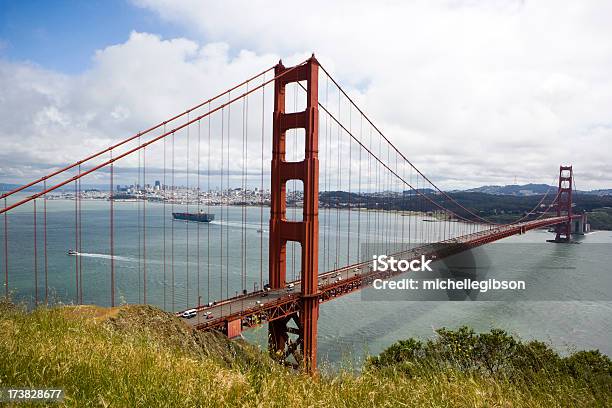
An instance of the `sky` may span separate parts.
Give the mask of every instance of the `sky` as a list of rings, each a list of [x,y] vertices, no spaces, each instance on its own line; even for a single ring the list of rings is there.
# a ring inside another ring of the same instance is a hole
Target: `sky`
[[[421,170],[444,189],[467,188],[488,184],[552,183],[560,164],[573,164],[578,189],[612,188],[612,23],[612,3],[607,1],[585,1],[560,4],[554,1],[472,0],[423,1],[323,1],[274,3],[258,0],[213,1],[187,0],[29,1],[0,0],[0,182],[25,182],[137,132],[280,60],[296,62],[313,52],[391,140]]]

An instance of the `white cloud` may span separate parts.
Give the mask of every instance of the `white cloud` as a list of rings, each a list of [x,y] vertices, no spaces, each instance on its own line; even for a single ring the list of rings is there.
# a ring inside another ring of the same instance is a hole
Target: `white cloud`
[[[425,171],[443,180],[447,176],[460,181],[448,183],[463,185],[486,180],[509,184],[517,174],[519,181],[549,181],[560,163],[574,163],[577,174],[593,178],[582,181],[584,185],[603,186],[612,184],[612,165],[608,159],[597,160],[600,151],[611,151],[612,142],[603,140],[595,131],[597,124],[610,129],[609,108],[612,104],[612,42],[612,26],[606,16],[612,15],[612,4],[604,1],[581,2],[561,5],[557,2],[489,1],[415,1],[411,2],[323,1],[300,2],[288,1],[273,7],[266,1],[202,2],[198,1],[136,0],[136,4],[157,12],[160,17],[182,24],[212,41],[220,40],[260,52],[273,52],[285,55],[314,50],[324,65],[332,67],[336,77],[345,84],[363,90],[359,98],[365,109],[395,142]],[[467,168],[448,165],[461,162],[464,156],[473,161],[478,179]]]
[[[78,76],[67,76],[47,71],[43,68],[27,64],[0,62],[0,86],[8,91],[0,98],[0,142],[5,147],[0,153],[0,181],[25,182],[45,174],[50,169],[72,162],[103,149],[174,115],[243,80],[246,76],[271,66],[279,57],[269,54],[259,55],[245,51],[230,58],[228,45],[221,43],[210,43],[203,46],[185,39],[163,40],[153,34],[133,33],[126,42],[95,52],[93,68]],[[187,150],[183,131],[179,136],[176,148],[177,166],[185,170]],[[148,150],[148,166],[162,166],[161,142]],[[125,169],[137,165],[138,156],[134,154],[120,163]],[[89,178],[83,182],[101,182],[106,179],[102,176]],[[193,152],[190,156],[191,169],[196,168],[196,156]],[[192,132],[191,147],[193,151],[196,135]],[[178,125],[174,123],[168,125],[168,130]],[[189,131],[197,131],[194,124]],[[235,113],[234,123],[240,116]],[[125,147],[135,147],[132,142]],[[250,102],[257,108],[257,101]],[[126,149],[117,149],[116,154]]]
[[[67,76],[25,64],[0,62],[0,86],[7,91],[0,95],[0,141],[5,148],[0,155],[0,174],[5,178],[33,178],[36,168],[68,162],[154,124],[274,63],[281,54],[288,65],[315,51],[318,58],[350,92],[380,128],[422,170],[446,188],[512,183],[516,175],[519,182],[551,182],[560,163],[573,163],[580,189],[612,186],[611,150],[612,122],[609,113],[612,102],[612,27],[606,17],[612,15],[612,4],[605,2],[583,2],[560,6],[556,2],[479,1],[416,2],[314,1],[305,6],[292,0],[273,7],[266,1],[203,2],[199,1],[139,0],[135,3],[191,30],[194,39],[163,40],[151,34],[133,33],[127,41],[95,52],[93,68],[79,76]]]

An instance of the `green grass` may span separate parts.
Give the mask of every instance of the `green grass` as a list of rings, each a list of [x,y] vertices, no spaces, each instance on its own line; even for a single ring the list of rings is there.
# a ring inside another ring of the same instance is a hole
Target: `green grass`
[[[610,391],[601,395],[601,388],[590,386],[589,380],[563,372],[534,375],[520,380],[461,368],[454,365],[405,368],[412,363],[405,359],[376,364],[372,359],[360,374],[344,372],[313,377],[296,373],[271,362],[266,355],[253,346],[241,341],[229,342],[222,335],[194,333],[174,317],[151,307],[133,306],[111,309],[89,307],[39,308],[29,313],[4,302],[0,307],[0,387],[57,387],[65,389],[64,406],[161,407],[234,406],[257,407],[464,407],[525,407],[610,406]]]

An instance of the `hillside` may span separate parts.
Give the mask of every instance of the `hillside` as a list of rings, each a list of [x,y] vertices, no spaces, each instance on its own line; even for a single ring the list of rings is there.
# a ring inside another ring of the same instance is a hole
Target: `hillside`
[[[527,212],[533,210],[541,201],[544,195],[516,195],[494,194],[479,192],[453,192],[449,194],[456,203],[438,194],[429,194],[431,200],[461,216],[470,219],[475,219],[472,215],[457,205],[457,203],[483,218],[495,222],[512,222],[524,216]],[[321,206],[325,208],[357,208],[379,209],[403,211],[438,211],[439,207],[422,197],[413,194],[374,196],[366,194],[351,193],[339,191],[320,192]],[[612,206],[612,195],[601,195],[581,193],[576,193],[573,198],[575,204],[574,212],[579,214],[586,211],[591,214],[597,212],[592,227],[593,229],[612,230],[612,220],[606,214]],[[546,197],[545,202],[549,204],[554,197],[554,192]],[[538,216],[539,212],[537,210],[532,217]],[[539,211],[544,211],[541,206]]]
[[[12,305],[5,303],[0,306],[0,387],[15,386],[30,387],[41,386],[65,388],[66,398],[61,405],[75,407],[93,406],[132,407],[256,406],[265,407],[328,407],[389,406],[518,407],[605,406],[612,401],[609,390],[610,370],[602,356],[590,358],[601,368],[590,377],[583,377],[583,368],[578,368],[579,375],[563,372],[540,372],[517,379],[464,368],[450,362],[457,361],[457,352],[440,357],[443,364],[434,367],[418,366],[404,353],[405,347],[396,345],[368,363],[361,374],[345,372],[322,374],[314,378],[295,373],[272,362],[257,348],[241,341],[230,342],[221,335],[194,333],[175,317],[148,306],[131,306],[109,309],[86,306],[49,309],[40,308],[29,314]],[[461,337],[459,342],[451,343],[462,347]]]
[[[538,195],[546,194],[547,191],[552,191],[556,189],[556,187],[543,184],[530,184],[523,185],[507,185],[503,186],[493,185],[487,185],[475,188],[465,190],[465,192],[475,192],[496,195],[517,195],[521,196]]]

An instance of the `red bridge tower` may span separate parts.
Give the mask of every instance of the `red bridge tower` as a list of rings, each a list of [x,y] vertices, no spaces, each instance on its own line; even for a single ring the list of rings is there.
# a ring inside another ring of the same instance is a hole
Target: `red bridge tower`
[[[558,191],[558,195],[556,203],[557,207],[557,217],[567,216],[567,222],[556,226],[556,235],[555,242],[569,242],[571,238],[572,214],[572,201],[573,175],[572,166],[560,166]]]
[[[273,132],[273,150],[271,166],[271,206],[269,256],[269,282],[272,289],[284,288],[286,283],[286,242],[291,241],[299,242],[301,246],[301,292],[299,312],[269,323],[269,349],[280,360],[287,362],[289,357],[293,356],[296,364],[311,372],[316,369],[317,325],[319,311],[318,294],[318,197],[319,190],[318,131],[318,63],[313,55],[305,64],[295,67],[279,78],[278,76],[289,70],[280,62],[275,68]],[[290,180],[299,180],[303,182],[304,194],[303,217],[302,221],[287,221],[286,216],[286,183]],[[285,113],[285,88],[288,83],[306,81],[307,85],[306,109],[301,112]],[[305,154],[303,162],[286,162],[286,131],[295,128],[305,128]],[[297,339],[290,339],[290,334],[297,335]],[[294,327],[288,325],[293,321]]]

